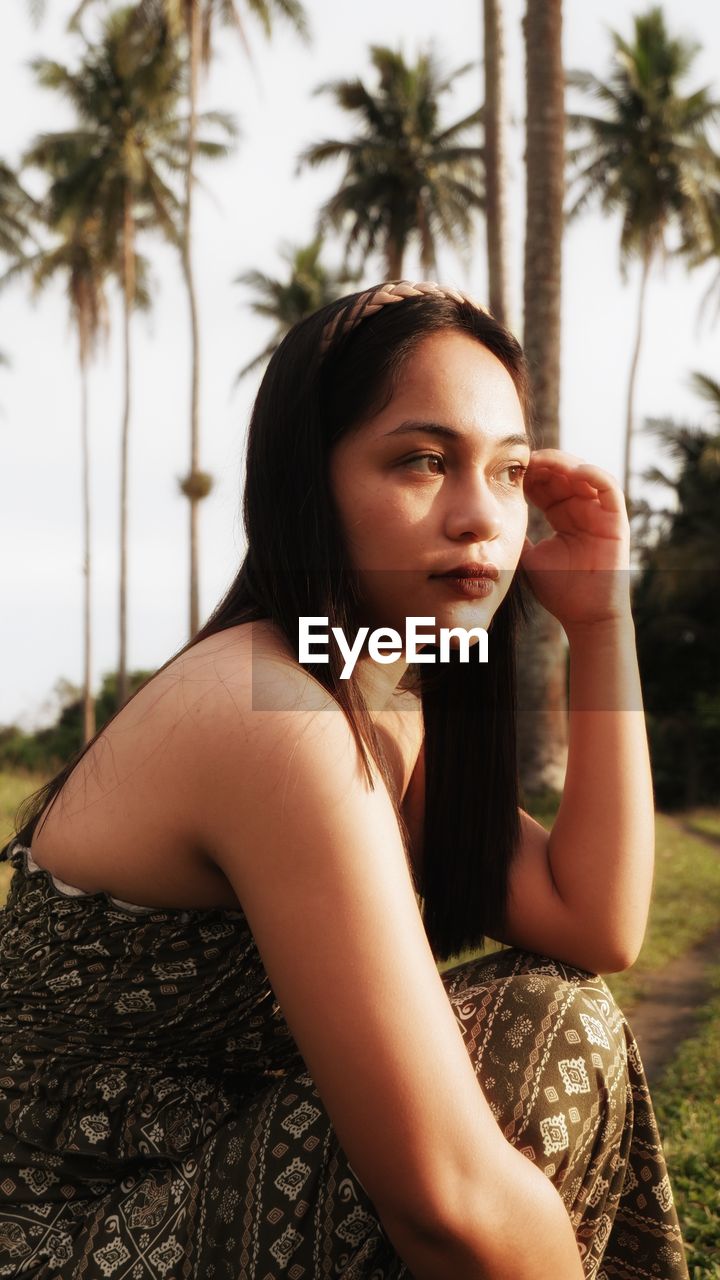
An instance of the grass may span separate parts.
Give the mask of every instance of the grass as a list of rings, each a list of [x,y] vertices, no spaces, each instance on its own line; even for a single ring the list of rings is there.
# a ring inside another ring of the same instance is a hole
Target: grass
[[[720,842],[720,813],[714,810],[698,809],[689,814],[684,815],[685,822],[690,830]]]
[[[720,1091],[720,965],[712,971],[713,996],[701,1012],[702,1027],[692,1038],[685,1041],[653,1092],[653,1100],[686,1246],[691,1280],[720,1280],[720,1188],[717,1172],[720,1167],[720,1126],[718,1120]]]
[[[653,897],[644,943],[635,965],[623,973],[607,975],[607,981],[618,1003],[627,1009],[643,997],[651,975],[666,964],[682,955],[720,923],[720,854],[701,836],[683,829],[680,822],[708,835],[713,822],[720,832],[720,811],[703,810],[681,815],[679,820],[662,813],[656,814],[656,865]],[[527,806],[532,815],[547,827],[551,827],[558,801],[548,796],[535,801]],[[441,970],[480,954],[469,949],[458,958],[452,958],[438,966]],[[495,950],[498,944],[493,943],[488,949]]]
[[[692,833],[682,830],[669,815],[656,814],[656,867],[654,891],[647,931],[641,952],[635,965],[626,972],[609,976],[608,983],[619,1003],[629,1006],[643,996],[650,975],[688,950],[720,923],[720,857],[718,851]]]
[[[4,846],[14,833],[14,821],[17,808],[20,803],[47,780],[47,776],[28,773],[12,772],[0,770],[0,849]],[[0,904],[4,901],[5,896],[13,870],[7,863],[0,863]]]

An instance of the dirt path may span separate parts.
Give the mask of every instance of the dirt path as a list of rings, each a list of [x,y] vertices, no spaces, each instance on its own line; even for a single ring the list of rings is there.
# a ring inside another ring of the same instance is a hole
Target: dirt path
[[[636,1004],[627,1006],[625,1012],[638,1043],[649,1083],[654,1086],[684,1040],[693,1034],[698,1025],[698,1013],[712,992],[707,970],[710,964],[720,962],[720,925],[686,953],[670,962],[648,979],[646,994]],[[671,819],[681,829],[720,852],[720,841],[712,835],[700,833],[681,819]]]
[[[696,946],[655,973],[648,981],[647,994],[636,1004],[626,1008],[628,1021],[636,1037],[645,1068],[649,1084],[654,1085],[684,1039],[693,1034],[698,1024],[698,1012],[711,994],[707,967],[712,963],[720,961],[720,928],[716,928]]]

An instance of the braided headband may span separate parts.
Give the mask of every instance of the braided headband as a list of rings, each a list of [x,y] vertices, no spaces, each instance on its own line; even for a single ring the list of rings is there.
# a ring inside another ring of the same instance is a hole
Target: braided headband
[[[320,346],[321,355],[325,354],[329,348],[338,329],[344,335],[354,328],[360,321],[376,313],[387,304],[401,302],[407,298],[425,295],[432,295],[451,299],[457,302],[468,303],[480,311],[489,314],[488,309],[467,294],[432,281],[414,282],[401,280],[396,282],[386,282],[364,292],[357,301],[348,315],[342,311],[338,312],[323,330]]]

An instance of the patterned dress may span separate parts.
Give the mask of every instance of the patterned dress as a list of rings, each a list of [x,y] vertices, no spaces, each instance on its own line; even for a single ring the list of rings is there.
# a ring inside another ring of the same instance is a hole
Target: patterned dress
[[[6,908],[0,915],[0,1277],[71,1280],[412,1280],[387,1236],[372,1201],[342,1150],[317,1090],[283,1017],[242,910],[149,909],[72,888],[40,869],[17,839],[7,848],[15,870]],[[688,1280],[680,1231],[643,1069],[632,1033],[601,978],[544,957],[510,949],[447,970],[441,977],[484,1092],[506,1137],[554,1181],[570,1214],[588,1279]]]

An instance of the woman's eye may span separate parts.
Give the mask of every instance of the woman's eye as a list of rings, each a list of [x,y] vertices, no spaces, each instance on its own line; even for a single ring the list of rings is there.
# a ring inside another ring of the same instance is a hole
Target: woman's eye
[[[524,475],[529,468],[523,464],[510,464],[503,470],[511,474],[511,478],[510,483],[515,487],[520,487]]]
[[[437,475],[441,473],[440,469],[444,469],[444,456],[433,453],[422,453],[414,456],[404,461],[403,465],[415,468],[417,464],[427,464],[417,469],[423,470],[427,473]],[[510,486],[516,488],[520,488],[524,474],[529,469],[525,464],[509,464],[501,470],[500,474],[508,473],[510,477]]]
[[[405,465],[410,466],[414,464],[426,462],[430,464],[438,464],[442,466],[444,461],[441,455],[430,453],[424,453],[405,460]],[[437,470],[430,472],[433,474],[439,474]]]

